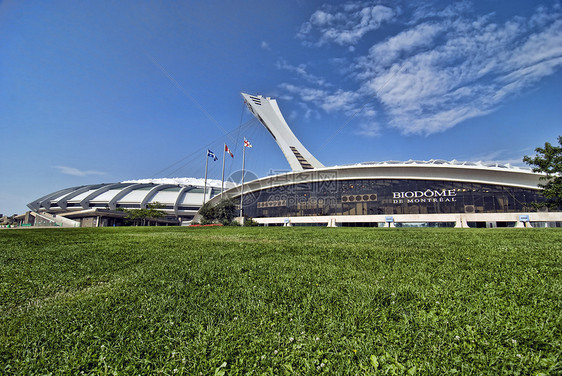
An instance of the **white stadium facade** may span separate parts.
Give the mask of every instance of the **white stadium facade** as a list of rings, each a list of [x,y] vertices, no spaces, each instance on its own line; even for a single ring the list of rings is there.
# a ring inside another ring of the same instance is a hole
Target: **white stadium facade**
[[[159,203],[160,209],[167,215],[151,222],[155,225],[170,225],[189,224],[200,208],[204,200],[208,201],[221,191],[221,181],[211,180],[207,182],[206,194],[203,179],[183,178],[168,179],[164,178],[88,185],[68,188],[44,196],[28,204],[35,222],[75,227],[103,227],[121,225],[125,222],[125,213],[118,209],[145,209],[151,204]],[[224,182],[227,187],[235,185],[230,182]]]
[[[188,224],[198,219],[196,212],[205,201],[215,205],[224,196],[239,202],[243,194],[243,216],[252,218],[262,225],[374,226],[507,227],[560,227],[562,223],[562,211],[536,210],[533,203],[544,201],[538,184],[542,175],[528,169],[494,163],[447,161],[440,160],[371,162],[340,166],[325,167],[304,147],[290,129],[274,99],[242,93],[245,102],[252,113],[273,137],[289,163],[292,172],[256,179],[237,186],[233,184],[220,196],[220,182],[213,182],[204,196],[203,179],[150,180],[74,187],[51,193],[28,204],[36,221],[59,221],[58,226],[109,226],[122,224],[124,215],[119,209],[146,208],[149,204],[159,202],[167,216],[153,224]]]

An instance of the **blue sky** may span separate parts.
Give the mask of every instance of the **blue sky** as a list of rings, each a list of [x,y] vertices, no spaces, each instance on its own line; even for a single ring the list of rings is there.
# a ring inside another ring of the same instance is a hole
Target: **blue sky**
[[[270,136],[243,107],[240,91],[275,97],[289,124],[306,147],[325,165],[371,161],[416,159],[481,160],[520,164],[522,157],[562,133],[562,6],[560,1],[351,1],[347,2],[298,0],[225,2],[212,0],[164,2],[16,1],[0,1],[0,177],[0,213],[8,215],[27,211],[25,204],[55,190],[78,185],[155,177],[203,177],[206,147],[220,154],[225,141],[236,155],[227,162],[227,174],[241,168],[241,137],[247,137],[255,146],[247,152],[247,168],[260,177],[289,167]],[[220,162],[210,163],[209,177],[220,178]]]

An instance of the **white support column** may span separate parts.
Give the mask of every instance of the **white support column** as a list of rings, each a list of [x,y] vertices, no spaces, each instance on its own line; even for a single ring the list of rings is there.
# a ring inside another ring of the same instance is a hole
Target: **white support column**
[[[456,219],[454,228],[463,228],[462,219],[460,216]]]
[[[457,217],[455,223],[455,228],[469,228],[467,220],[463,215],[461,215]]]

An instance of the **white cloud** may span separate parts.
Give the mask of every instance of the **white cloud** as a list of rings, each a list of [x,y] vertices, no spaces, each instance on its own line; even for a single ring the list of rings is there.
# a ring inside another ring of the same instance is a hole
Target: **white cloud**
[[[316,26],[322,26],[326,25],[330,23],[334,20],[334,16],[328,13],[321,10],[319,10],[314,13],[313,14],[310,19],[310,24]]]
[[[526,149],[517,150],[505,149],[493,150],[486,153],[482,154],[476,156],[472,155],[466,157],[465,160],[470,161],[476,162],[481,161],[485,163],[491,163],[508,164],[521,167],[528,167],[523,161],[523,156],[527,154],[534,149],[528,148]]]
[[[374,122],[372,123],[360,123],[358,127],[355,131],[354,133],[357,135],[372,138],[377,137],[381,135],[381,127],[379,123]]]
[[[551,24],[548,28],[541,32],[533,34],[528,38],[522,46],[515,50],[508,61],[506,62],[508,66],[520,70],[526,71],[525,76],[542,76],[552,74],[552,68],[560,64],[560,58],[562,58],[562,20],[557,20]],[[514,75],[512,71],[506,78]]]
[[[299,105],[304,113],[304,117],[306,120],[313,119],[319,120],[321,117],[320,113],[315,109],[312,108],[304,102],[300,102]],[[303,116],[299,114],[295,113],[291,114],[293,120],[296,120]]]
[[[376,5],[360,6],[359,3],[348,3],[340,7],[326,7],[313,13],[308,22],[302,25],[298,36],[306,40],[314,37],[310,34],[319,34],[319,41],[312,44],[320,45],[332,42],[341,45],[351,45],[355,44],[368,32],[380,28],[382,24],[390,21],[395,18],[397,11],[386,6],[380,5]]]
[[[449,108],[444,108],[429,114],[422,114],[422,111],[402,111],[395,109],[390,110],[390,114],[393,118],[392,125],[399,129],[405,134],[430,134],[444,131],[465,120],[478,116],[484,115],[490,111],[483,110],[471,105],[459,105]]]
[[[379,69],[385,66],[388,66],[393,63],[404,53],[410,52],[416,48],[428,46],[433,43],[433,38],[444,28],[440,25],[430,24],[421,24],[413,28],[402,32],[394,36],[383,42],[378,43],[371,48],[367,60],[375,63],[373,65]]]
[[[326,112],[343,111],[348,112],[354,110],[355,105],[359,98],[359,94],[355,92],[338,90],[336,92],[324,95],[321,99],[321,106]]]
[[[471,1],[464,0],[458,1],[451,4],[442,9],[435,9],[435,3],[428,1],[421,2],[415,5],[412,17],[407,23],[411,25],[424,20],[437,18],[440,19],[455,19],[461,14],[465,13],[471,10],[472,6],[470,2]]]
[[[543,27],[560,17],[560,12],[562,7],[560,3],[555,3],[553,6],[554,11],[542,5],[537,8],[537,12],[531,16],[530,21],[530,25],[534,27]]]
[[[469,2],[462,1],[434,11],[434,4],[418,7],[410,13],[377,5],[353,2],[340,6],[326,6],[314,13],[298,35],[316,46],[331,43],[353,47],[367,32],[384,26],[389,22],[402,26],[401,30],[384,40],[375,42],[366,54],[358,57],[338,72],[347,79],[354,78],[357,85],[355,90],[331,89],[334,85],[308,79],[309,86],[281,85],[282,89],[327,112],[339,111],[354,116],[358,114],[365,121],[360,124],[371,124],[373,116],[367,110],[374,112],[374,107],[362,110],[362,104],[368,98],[375,98],[384,111],[384,118],[388,119],[387,125],[400,129],[405,134],[430,134],[446,130],[468,119],[488,114],[511,98],[562,67],[562,10],[559,5],[539,6],[533,14],[499,21],[497,14],[475,15]],[[313,77],[306,65],[289,66],[300,78]],[[366,135],[372,130],[367,126],[361,125],[356,133]],[[409,20],[397,16],[411,14]],[[380,131],[379,124],[372,133]]]
[[[281,70],[285,70],[296,73],[300,78],[303,78],[311,83],[321,86],[326,84],[326,80],[320,77],[318,77],[307,72],[307,68],[305,64],[300,64],[297,66],[289,64],[285,59],[279,59],[276,63],[276,68]]]
[[[60,173],[73,176],[80,176],[99,175],[103,175],[106,173],[105,172],[90,170],[81,170],[73,167],[63,166],[52,166],[57,169],[58,169]]]
[[[262,41],[261,44],[261,48],[265,50],[269,50],[271,49],[269,45],[266,41]]]
[[[357,60],[357,76],[364,91],[376,96],[385,107],[390,117],[390,124],[405,133],[429,134],[443,131],[465,120],[491,112],[504,101],[538,80],[555,72],[562,64],[562,21],[555,21],[542,31],[533,31],[529,20],[518,18],[499,24],[493,23],[489,15],[472,19],[458,16],[454,21],[447,20],[437,23],[417,25],[373,46],[368,55]]]
[[[356,108],[356,104],[359,100],[360,94],[356,92],[338,90],[334,92],[322,89],[309,88],[290,84],[281,84],[280,87],[285,90],[299,97],[303,102],[311,102],[325,111],[329,113],[331,112],[340,111],[348,113],[352,113]]]
[[[300,99],[299,105],[303,111],[300,116],[306,119],[320,119],[320,113],[309,106],[308,102],[328,113],[343,112],[351,119],[357,118],[360,122],[358,128],[355,133],[362,136],[375,137],[379,135],[381,130],[380,124],[375,121],[377,114],[370,101],[361,104],[361,93],[341,90],[332,91],[319,89],[315,89],[287,84],[281,84],[280,87]],[[296,117],[296,113],[291,115]]]

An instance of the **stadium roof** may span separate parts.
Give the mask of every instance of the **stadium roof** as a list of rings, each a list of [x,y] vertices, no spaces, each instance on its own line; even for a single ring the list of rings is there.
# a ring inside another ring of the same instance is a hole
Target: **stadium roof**
[[[475,162],[471,161],[462,161],[452,160],[450,161],[438,159],[432,159],[427,161],[411,159],[407,161],[397,161],[393,160],[387,161],[380,161],[364,162],[352,164],[340,165],[341,166],[359,166],[382,165],[432,165],[453,166],[457,167],[464,166],[474,168],[473,167],[506,169],[509,170],[525,172],[532,172],[531,168],[515,166],[508,163],[504,164],[496,162],[489,162],[479,161]]]

